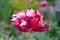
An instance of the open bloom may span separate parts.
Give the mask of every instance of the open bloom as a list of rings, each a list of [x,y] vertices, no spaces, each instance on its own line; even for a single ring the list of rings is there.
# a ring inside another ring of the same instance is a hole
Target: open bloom
[[[44,24],[44,26],[41,26],[41,25],[43,21],[43,16],[38,12],[40,11],[31,9],[30,10],[28,9],[26,10],[24,10],[15,14],[12,15],[12,20],[11,18],[12,24],[13,26],[19,30],[24,32],[31,31],[41,32],[49,30],[49,25],[48,24]]]

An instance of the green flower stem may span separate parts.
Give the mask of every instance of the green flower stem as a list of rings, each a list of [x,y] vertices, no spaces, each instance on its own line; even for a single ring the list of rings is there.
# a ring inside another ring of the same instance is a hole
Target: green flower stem
[[[31,34],[30,32],[26,32],[24,35],[24,36],[23,40],[28,40],[30,38]]]
[[[12,40],[14,40],[14,35],[12,35]]]

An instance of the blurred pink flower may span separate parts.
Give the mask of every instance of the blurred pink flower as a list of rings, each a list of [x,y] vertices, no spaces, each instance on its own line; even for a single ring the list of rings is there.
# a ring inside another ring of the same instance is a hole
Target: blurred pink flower
[[[54,6],[50,6],[50,13],[53,13],[55,8]]]
[[[45,10],[46,12],[47,7],[40,7],[40,11],[44,12]]]
[[[47,8],[48,6],[48,2],[46,1],[40,1],[40,5],[39,3],[40,7],[40,11],[44,12]]]
[[[12,15],[12,20],[11,18],[12,24],[13,26],[19,30],[24,32],[31,31],[41,32],[49,30],[49,26],[50,25],[46,24],[43,26],[41,26],[41,25],[43,21],[43,16],[38,12],[40,11],[31,9],[30,10],[28,9],[26,10],[21,11],[23,12],[19,12],[17,13]]]
[[[40,4],[41,8],[42,7],[48,6],[48,2],[46,1],[41,1]]]

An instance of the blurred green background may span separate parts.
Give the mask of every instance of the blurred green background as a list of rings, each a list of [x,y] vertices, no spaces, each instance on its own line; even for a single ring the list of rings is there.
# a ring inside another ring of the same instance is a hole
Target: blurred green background
[[[47,18],[49,19],[45,18],[48,19],[43,21],[46,22],[50,24],[51,30],[47,32],[22,32],[12,27],[11,23],[10,19],[11,21],[11,15],[15,12],[13,11],[17,11],[27,9],[32,9],[30,8],[39,10],[39,1],[37,0],[33,0],[33,2],[28,2],[24,0],[0,0],[0,40],[60,40],[60,27],[57,26],[56,13],[54,11],[51,15],[49,11],[44,12],[48,14],[44,16],[46,17],[49,16],[50,18],[51,19]],[[49,6],[54,4],[54,0],[47,0],[49,4]],[[49,9],[50,8],[46,9],[49,10]]]

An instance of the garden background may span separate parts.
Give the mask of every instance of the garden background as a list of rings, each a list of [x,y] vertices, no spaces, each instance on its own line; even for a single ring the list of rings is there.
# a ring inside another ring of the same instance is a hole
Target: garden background
[[[51,28],[52,29],[46,32],[22,32],[16,29],[17,29],[12,27],[12,25],[11,25],[11,15],[15,12],[17,11],[25,10],[25,9],[36,9],[39,10],[40,6],[39,6],[39,0],[34,0],[32,2],[30,2],[26,0],[0,0],[0,40],[60,40],[60,26],[57,25],[58,24],[58,21],[56,20],[56,12],[54,11],[51,14],[49,10],[49,8],[47,9],[48,11],[46,11],[47,15],[45,15],[44,17],[47,17],[47,18],[44,20],[44,23],[46,22],[47,23],[50,25]],[[49,3],[49,6],[48,7],[53,6],[55,4],[55,0],[47,0],[48,3]],[[49,16],[49,18],[47,16]],[[57,4],[57,5],[59,5]],[[51,18],[49,19],[49,18]],[[60,1],[60,0],[59,1]]]

